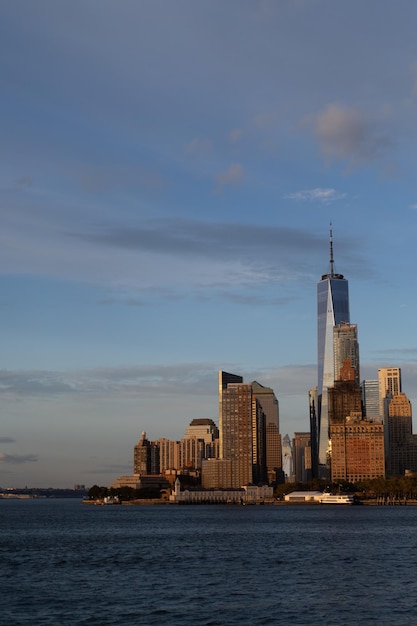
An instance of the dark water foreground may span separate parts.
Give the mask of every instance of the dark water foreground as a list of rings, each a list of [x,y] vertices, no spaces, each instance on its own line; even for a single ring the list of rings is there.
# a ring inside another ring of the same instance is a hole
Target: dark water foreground
[[[69,500],[1,500],[0,505],[0,584],[1,598],[0,625],[54,625],[191,625],[349,625],[358,624],[417,625],[417,507],[244,507],[234,506],[96,507]]]

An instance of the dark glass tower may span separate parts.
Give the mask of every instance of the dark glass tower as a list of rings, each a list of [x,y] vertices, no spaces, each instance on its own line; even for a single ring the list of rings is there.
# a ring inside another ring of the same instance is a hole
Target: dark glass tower
[[[350,322],[349,303],[348,282],[342,274],[335,273],[334,268],[332,225],[330,225],[330,272],[323,275],[317,286],[318,346],[318,407],[317,432],[319,475],[326,476],[327,459],[329,439],[328,398],[327,389],[333,387],[335,378],[334,363],[334,327],[339,324]]]

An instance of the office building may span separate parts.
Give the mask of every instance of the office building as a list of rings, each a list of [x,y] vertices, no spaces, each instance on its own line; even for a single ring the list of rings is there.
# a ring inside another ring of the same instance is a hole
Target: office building
[[[359,351],[359,347],[357,335],[357,324],[342,323],[336,325],[333,330],[334,367],[334,380],[339,380],[341,377],[340,369],[344,366],[347,358],[354,371],[354,380],[357,386],[359,386],[360,376]]]
[[[376,420],[380,419],[379,402],[379,385],[378,380],[363,380],[361,385],[362,405],[363,416],[370,420]]]
[[[296,482],[307,482],[312,479],[311,466],[311,442],[310,433],[302,432],[294,432],[292,453],[293,463],[293,471]]]
[[[332,482],[345,481],[355,483],[360,481],[373,479],[385,476],[384,433],[384,428],[381,422],[369,422],[363,419],[360,412],[356,413],[352,412],[344,421],[331,423],[330,429],[332,453],[331,478]]]
[[[204,440],[206,444],[212,444],[213,441],[219,437],[219,430],[216,424],[212,419],[204,418],[198,418],[192,420],[190,424],[187,428],[184,437],[196,437]]]
[[[270,483],[277,481],[277,472],[282,471],[282,451],[281,436],[279,432],[279,404],[274,392],[271,388],[266,387],[255,381],[252,384],[252,390],[254,397],[258,402],[261,407],[265,417],[265,443],[261,449],[264,450],[265,460],[259,458],[259,464],[261,468],[266,464],[266,470],[267,476],[259,476],[259,482],[265,482],[266,479]],[[260,426],[263,426],[261,421]]]
[[[387,413],[385,422],[386,470],[387,477],[399,476],[403,476],[408,472],[417,472],[417,436],[412,434],[412,411],[411,402],[404,393],[400,393],[392,397],[387,396]]]
[[[387,410],[387,406],[386,399],[387,395],[393,397],[402,392],[401,375],[401,369],[393,367],[378,368],[379,398],[379,411],[380,417],[384,422]]]
[[[205,459],[202,463],[202,476],[201,483],[203,488],[210,489],[216,488],[217,489],[229,488],[232,482],[232,460],[228,459]]]
[[[266,465],[266,415],[262,407],[261,401],[257,397],[256,393],[264,397],[265,405],[271,399],[269,391],[257,383],[244,383],[242,377],[220,371],[219,376],[219,437],[220,445],[219,453],[220,459],[232,461],[232,475],[230,487],[239,487],[251,483],[265,482],[267,478]],[[270,411],[271,421],[273,418],[273,412],[271,407]]]
[[[204,441],[204,451],[201,459],[214,458],[218,458],[218,450],[219,430],[213,419],[203,418],[197,418],[192,420],[190,424],[187,428],[184,437],[185,439],[193,437]]]
[[[218,442],[219,432],[215,423],[212,419],[204,418],[198,418],[192,420],[187,428],[183,439],[177,441],[161,438],[156,442],[159,449],[159,472],[164,473],[169,471],[190,470],[200,470],[203,460],[207,458],[216,458],[218,455]]]
[[[205,444],[204,440],[196,437],[187,437],[179,441],[179,465],[178,469],[183,470],[200,470],[201,468],[202,461],[205,457]]]
[[[286,482],[294,482],[293,465],[293,452],[290,438],[287,433],[283,438],[282,446],[283,466],[283,470]]]
[[[253,441],[252,418],[252,388],[250,384],[229,382],[221,391],[221,401],[222,413],[219,417],[220,431],[220,459],[232,460],[232,473],[231,484],[227,487],[240,487],[253,481]]]
[[[160,451],[158,442],[151,442],[146,437],[146,433],[142,431],[142,437],[134,448],[134,474],[144,475],[155,474],[159,474],[160,470]]]
[[[330,437],[329,462],[331,469],[331,476],[338,472],[333,468],[338,468],[340,463],[346,463],[346,457],[349,453],[348,449],[342,448],[334,438],[339,439],[340,429],[334,429],[331,427],[338,424],[344,425],[348,417],[354,415],[358,419],[362,419],[362,413],[361,390],[357,378],[356,368],[352,365],[351,358],[347,357],[344,361],[339,370],[339,378],[334,382],[334,386],[328,389],[328,412],[330,428]],[[339,459],[337,454],[342,454],[343,458]]]
[[[355,368],[351,365],[351,361],[347,357],[341,367],[339,373],[339,378],[334,383],[333,387],[329,388],[328,393],[328,412],[330,424],[344,422],[347,416],[353,413],[358,414],[362,416],[361,390],[359,385],[356,381],[356,375]]]
[[[325,478],[329,477],[328,461],[329,441],[328,390],[333,386],[335,377],[334,348],[334,326],[344,323],[350,323],[348,282],[343,275],[335,272],[333,249],[332,229],[330,226],[330,264],[329,273],[323,275],[317,286],[317,322],[318,344],[318,396],[317,417],[318,463],[320,476]]]
[[[318,390],[317,386],[309,390],[309,405],[310,427],[311,456],[311,470],[312,478],[318,478]]]
[[[230,433],[223,408],[223,403],[224,393],[227,388],[228,384],[235,383],[243,383],[243,377],[223,371],[219,371],[218,387],[219,409],[219,458],[225,458],[228,451],[228,442],[223,439]]]
[[[180,466],[179,461],[179,441],[170,440],[165,438],[160,438],[158,441],[160,453],[160,473],[162,474],[168,471],[178,470]]]

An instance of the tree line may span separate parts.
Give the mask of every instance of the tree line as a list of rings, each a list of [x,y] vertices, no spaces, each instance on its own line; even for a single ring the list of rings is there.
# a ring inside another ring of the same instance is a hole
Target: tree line
[[[110,488],[103,486],[99,486],[95,484],[88,491],[87,496],[89,500],[96,500],[100,501],[107,497],[116,498],[120,501],[128,501],[140,499],[159,499],[161,496],[160,489],[156,487],[144,487],[139,489],[135,489],[131,487]]]
[[[379,478],[361,481],[356,483],[341,481],[331,483],[327,481],[317,479],[304,483],[287,483],[276,486],[274,490],[274,495],[279,498],[293,491],[328,491],[334,493],[348,493],[355,494],[364,499],[391,498],[413,500],[417,500],[417,475],[407,476],[385,478]]]

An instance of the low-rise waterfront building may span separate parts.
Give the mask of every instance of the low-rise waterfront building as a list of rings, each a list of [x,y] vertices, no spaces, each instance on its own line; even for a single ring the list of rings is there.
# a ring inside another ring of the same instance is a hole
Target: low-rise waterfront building
[[[189,489],[181,490],[180,482],[177,478],[174,490],[170,497],[171,502],[194,504],[213,503],[248,504],[258,504],[273,501],[273,488],[266,485],[261,486],[251,485],[247,485],[240,488],[232,488],[194,489],[196,490]]]
[[[294,491],[284,496],[284,500],[287,502],[298,503],[318,503],[322,497],[323,493],[319,491]]]

